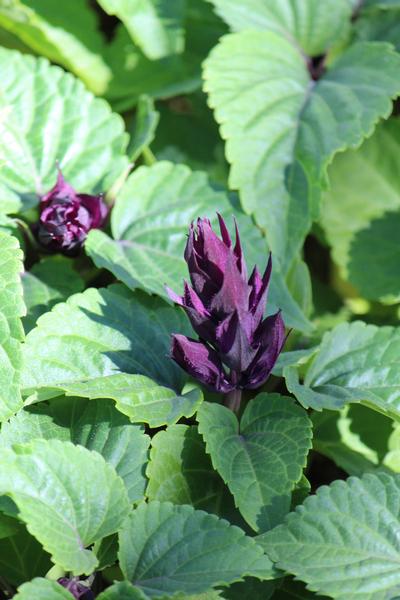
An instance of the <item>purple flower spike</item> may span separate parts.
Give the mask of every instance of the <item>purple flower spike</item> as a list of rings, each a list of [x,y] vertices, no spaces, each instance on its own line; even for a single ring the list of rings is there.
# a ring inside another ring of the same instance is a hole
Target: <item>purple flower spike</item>
[[[58,583],[65,588],[71,593],[72,597],[78,600],[94,600],[95,596],[89,587],[88,587],[81,581],[77,578],[70,578],[65,577],[58,579]]]
[[[51,250],[58,251],[68,255],[74,255],[78,253],[90,229],[100,228],[104,223],[108,213],[108,207],[103,201],[101,195],[78,194],[71,185],[66,182],[60,170],[59,170],[56,184],[50,191],[41,197],[40,206],[40,216],[37,234],[38,239],[41,244]]]
[[[214,391],[225,393],[235,390],[257,388],[266,381],[283,347],[285,340],[285,326],[280,312],[263,320],[272,268],[271,254],[263,276],[255,266],[249,279],[236,222],[236,241],[234,247],[224,220],[218,215],[222,240],[215,234],[208,219],[197,219],[197,226],[191,225],[184,257],[189,267],[191,286],[185,281],[183,297],[166,288],[170,298],[185,309],[193,328],[199,337],[199,342],[180,335],[173,335],[171,357],[186,371]]]

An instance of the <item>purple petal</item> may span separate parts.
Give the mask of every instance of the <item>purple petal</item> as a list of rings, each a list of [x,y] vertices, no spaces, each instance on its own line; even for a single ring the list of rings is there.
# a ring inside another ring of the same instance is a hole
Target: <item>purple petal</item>
[[[216,344],[220,355],[224,363],[236,372],[240,373],[246,370],[251,362],[254,358],[257,352],[257,348],[252,347],[247,332],[246,326],[243,326],[237,313],[238,312],[234,312],[223,321],[219,325],[216,330]]]
[[[217,211],[217,215],[219,223],[222,239],[225,245],[229,248],[230,248],[232,244],[229,232],[226,226],[225,222],[220,214]]]
[[[102,195],[97,195],[79,194],[78,198],[82,205],[86,208],[90,215],[91,220],[90,229],[96,229],[101,227],[104,223],[107,217],[109,211],[109,207],[104,203]]]
[[[250,288],[246,281],[242,276],[239,270],[235,257],[229,253],[226,263],[224,273],[222,286],[212,300],[208,309],[223,317],[237,310],[241,314],[246,312],[248,307]]]
[[[254,389],[262,385],[267,379],[273,368],[286,340],[284,323],[281,314],[279,310],[276,314],[266,318],[262,323],[257,331],[256,342],[259,346],[257,354],[245,373],[244,372],[240,383],[247,389]]]
[[[235,229],[236,239],[236,243],[234,249],[234,253],[237,258],[238,266],[240,272],[245,280],[247,277],[247,269],[242,250],[240,238],[237,222],[234,217]]]
[[[204,343],[191,339],[179,334],[172,335],[171,356],[174,361],[190,375],[211,389],[218,392],[225,393],[234,388],[228,381],[224,372],[222,363],[218,355],[214,350]]]
[[[55,199],[60,200],[72,200],[76,199],[76,193],[74,189],[70,184],[66,182],[63,176],[60,168],[58,168],[58,172],[57,179],[56,183],[50,191],[45,194],[41,196],[41,206],[43,207],[47,206],[49,202]]]
[[[167,286],[165,286],[165,290],[172,301],[180,306],[183,306],[183,298],[177,294],[170,288]]]
[[[270,279],[272,271],[272,257],[270,252],[266,268],[262,278],[261,278],[256,265],[249,280],[249,284],[251,287],[251,291],[249,299],[249,308],[254,316],[254,321],[257,327],[263,317],[265,310]]]

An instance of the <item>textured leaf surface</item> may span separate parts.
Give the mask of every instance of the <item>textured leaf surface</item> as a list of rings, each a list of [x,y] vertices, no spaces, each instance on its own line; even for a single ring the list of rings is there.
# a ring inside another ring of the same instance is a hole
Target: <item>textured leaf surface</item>
[[[18,589],[18,593],[13,597],[17,600],[72,600],[72,594],[58,583],[44,578],[37,578],[32,581],[25,583]]]
[[[367,475],[360,479],[351,478],[346,481],[336,481],[330,486],[320,488],[315,495],[307,499],[302,507],[288,516],[285,524],[257,539],[282,569],[286,570],[307,583],[312,590],[327,594],[332,598],[375,600],[387,600],[397,598],[400,592],[399,557],[400,476],[378,475]]]
[[[390,239],[380,246],[376,243],[366,251],[364,266],[351,265],[353,254],[359,244],[359,236],[365,236],[371,223],[375,222],[388,213],[400,209],[400,186],[396,174],[400,164],[399,153],[400,131],[400,120],[393,118],[378,127],[372,137],[364,142],[358,150],[351,150],[337,156],[328,170],[330,185],[323,198],[320,221],[332,250],[332,256],[339,266],[342,276],[353,282],[354,276],[362,292],[374,298],[378,298],[384,294],[395,293],[396,282],[389,283],[395,276],[395,270],[383,260],[378,260],[378,256],[385,256],[389,264],[391,259]],[[371,280],[377,276],[375,293],[371,288]],[[374,277],[370,276],[370,269],[374,270]],[[374,235],[374,226],[370,234]],[[383,270],[378,275],[378,269]]]
[[[360,402],[380,412],[396,418],[400,417],[400,373],[398,365],[400,358],[400,329],[392,327],[379,327],[361,322],[354,322],[350,324],[343,323],[325,335],[319,350],[306,373],[303,385],[299,384],[299,376],[296,367],[285,367],[284,372],[287,386],[303,406],[320,410],[324,408],[339,409],[349,402]]]
[[[221,127],[221,134],[226,141],[226,156],[231,165],[230,184],[233,189],[239,189],[243,206],[246,212],[254,214],[259,224],[266,229],[272,251],[288,267],[303,241],[316,211],[320,185],[325,176],[326,167],[337,151],[359,145],[363,138],[371,134],[379,118],[388,116],[391,111],[391,99],[399,93],[400,58],[389,45],[382,43],[361,43],[353,45],[340,56],[316,83],[311,82],[303,57],[290,41],[272,31],[244,31],[224,37],[205,63],[205,89],[209,95],[209,102]]]
[[[27,56],[0,47],[0,68],[2,75],[0,85],[0,114],[7,117],[0,119],[0,184],[22,203],[38,194],[46,192],[54,185],[56,177],[55,165],[58,160],[65,176],[80,191],[105,190],[126,166],[127,160],[123,155],[127,142],[122,119],[117,115],[112,114],[108,105],[85,90],[83,84],[57,67],[50,66],[46,59]]]
[[[255,399],[249,402],[239,424],[233,412],[219,404],[203,403],[198,412],[199,430],[204,439],[214,467],[220,474],[228,486],[242,515],[255,531],[264,531],[276,524],[274,520],[283,518],[282,511],[288,510],[291,492],[301,476],[311,444],[311,424],[305,411],[298,407],[289,398],[275,394],[259,394]]]
[[[169,501],[175,504],[190,504],[196,508],[216,513],[220,505],[223,492],[225,487],[219,475],[214,471],[209,457],[206,453],[204,443],[196,428],[183,425],[176,425],[167,428],[167,430],[159,432],[152,438],[150,460],[146,472],[149,481],[146,493],[149,500]]]
[[[70,0],[57,6],[52,0],[12,0],[0,5],[0,26],[15,35],[31,49],[52,61],[60,64],[80,77],[93,92],[100,94],[104,91],[111,74],[110,70],[101,57],[103,46],[102,38],[97,29],[96,17],[86,4],[80,0]]]
[[[170,306],[160,299],[150,297],[140,292],[133,293],[120,284],[108,288],[87,290],[70,298],[67,303],[60,303],[50,312],[41,317],[37,327],[28,334],[24,350],[25,363],[23,384],[27,395],[37,390],[54,389],[50,396],[59,395],[58,389],[71,395],[92,398],[110,398],[115,400],[118,409],[134,421],[150,423],[154,427],[175,422],[182,416],[191,416],[202,399],[201,391],[195,389],[179,396],[188,376],[169,359],[170,333],[175,332],[186,332],[188,328],[186,317],[179,309]]]
[[[22,280],[24,295],[24,299],[27,309],[27,314],[23,320],[25,332],[29,331],[35,326],[36,322],[40,315],[49,310],[58,302],[65,300],[71,295],[82,291],[84,287],[84,283],[82,279],[74,269],[73,264],[70,260],[61,256],[55,256],[44,259],[33,265],[32,269],[28,272],[23,273]]]
[[[384,41],[392,43],[398,52],[400,45],[400,27],[399,16],[400,2],[393,6],[396,10],[366,10],[362,12],[355,24],[355,30],[357,39],[362,40],[375,41]]]
[[[22,366],[21,345],[24,335],[21,320],[26,311],[23,299],[23,294],[20,276],[23,269],[22,260],[23,256],[16,238],[0,231],[0,420],[5,420],[20,408],[22,404],[20,389],[20,379]]]
[[[176,0],[172,1],[164,0],[97,0],[105,11],[120,18],[127,28],[132,37],[150,59],[158,59],[168,55],[182,52],[184,47],[184,32],[183,25],[185,6],[185,0]]]
[[[71,441],[101,454],[106,461],[114,467],[117,473],[124,481],[131,502],[137,502],[143,498],[146,484],[144,473],[150,440],[141,427],[130,423],[128,419],[115,409],[112,402],[104,400],[90,402],[80,399],[56,399],[50,406],[41,404],[24,409],[3,425],[0,434],[0,445],[7,448],[16,443],[27,443],[35,439],[58,439],[62,441]]]
[[[232,214],[237,216],[247,262],[249,266],[257,263],[262,271],[267,261],[268,250],[265,240],[247,217],[235,211],[224,193],[215,190],[209,183],[204,173],[190,171],[187,167],[166,162],[160,162],[151,167],[140,167],[129,177],[118,198],[112,214],[112,229],[114,241],[98,229],[90,232],[85,245],[86,250],[98,267],[107,268],[130,288],[139,287],[166,297],[165,284],[179,292],[182,285],[182,280],[187,277],[187,267],[183,257],[189,223],[201,216],[208,216],[216,227],[216,210],[226,218],[229,227],[233,225]],[[286,323],[301,330],[310,329],[310,324],[290,295],[277,263],[273,272],[268,309],[271,313],[282,307]]]
[[[234,31],[240,31],[244,29],[269,30],[285,35],[300,45],[307,55],[316,56],[323,54],[330,46],[341,38],[346,36],[349,26],[351,10],[348,0],[326,0],[322,3],[318,0],[271,0],[267,2],[263,0],[244,0],[240,2],[233,2],[229,0],[210,0],[214,5],[218,14],[227,22]]]
[[[96,541],[118,530],[129,511],[129,503],[125,486],[112,467],[108,465],[101,456],[82,447],[77,447],[68,442],[37,440],[27,445],[16,446],[3,452],[1,456],[0,492],[10,496],[18,506],[22,520],[26,522],[28,529],[51,555],[54,562],[77,575],[83,573],[90,574],[96,566],[98,560],[90,550],[85,549]]]
[[[247,575],[252,575],[267,579],[273,578],[272,564],[253,539],[245,536],[243,531],[212,515],[196,510],[189,506],[175,506],[169,503],[153,502],[141,505],[129,516],[120,534],[120,547],[119,556],[121,569],[126,578],[150,596],[171,595],[178,592],[189,594],[199,594],[217,585],[230,583]]]

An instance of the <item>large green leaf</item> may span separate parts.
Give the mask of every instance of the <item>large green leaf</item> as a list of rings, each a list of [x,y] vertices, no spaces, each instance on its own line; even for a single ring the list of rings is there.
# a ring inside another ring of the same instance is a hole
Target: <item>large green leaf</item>
[[[268,250],[265,240],[250,219],[234,209],[224,193],[213,188],[209,183],[205,174],[200,172],[193,172],[185,166],[166,162],[160,162],[151,167],[140,167],[127,180],[117,199],[112,215],[111,223],[114,240],[99,230],[91,231],[84,247],[98,267],[107,268],[118,278],[131,288],[139,287],[166,297],[165,284],[178,292],[182,285],[182,280],[188,276],[183,256],[188,228],[191,221],[204,216],[209,217],[215,227],[217,222],[216,210],[226,217],[229,228],[233,225],[232,214],[237,217],[245,254],[249,267],[257,263],[262,271],[267,260]],[[271,284],[268,311],[273,312],[282,307],[286,324],[302,330],[310,329],[310,324],[290,295],[285,282],[276,263]]]
[[[226,36],[211,53],[205,64],[205,89],[209,94],[209,102],[221,127],[221,133],[226,142],[226,156],[231,165],[230,184],[233,189],[239,189],[244,210],[255,215],[257,222],[267,230],[271,250],[287,268],[302,244],[317,210],[319,189],[325,177],[326,168],[336,152],[359,145],[363,138],[371,134],[379,118],[389,116],[392,108],[391,99],[399,94],[400,57],[388,43],[366,42],[353,45],[331,64],[324,75],[316,82],[311,81],[303,54],[287,38],[270,31],[245,31]]]
[[[99,32],[95,14],[90,10],[88,5],[80,0],[70,0],[57,5],[51,0],[10,0],[0,5],[0,26],[16,36],[25,44],[35,52],[46,57],[50,60],[60,64],[80,77],[93,92],[100,94],[105,90],[107,83],[111,76],[111,71],[102,58],[103,42]]]
[[[148,147],[154,139],[160,115],[154,106],[154,102],[152,98],[146,95],[141,95],[139,99],[135,116],[131,126],[132,134],[127,152],[130,160],[135,161]]]
[[[396,50],[400,50],[400,25],[399,16],[400,2],[393,5],[396,10],[384,10],[374,9],[362,11],[355,24],[355,31],[357,39],[361,40],[380,41],[386,41],[391,43],[395,46]]]
[[[146,493],[149,500],[169,501],[175,504],[188,504],[208,512],[218,512],[225,486],[219,475],[214,471],[209,457],[206,453],[204,443],[196,428],[183,425],[177,425],[166,428],[167,430],[159,432],[152,438],[150,460],[146,472],[149,481]]]
[[[50,66],[47,60],[26,55],[0,48],[0,70],[2,74],[0,85],[0,137],[0,187],[4,187],[7,193],[22,203],[35,196],[45,192],[54,185],[56,178],[55,164],[58,160],[66,178],[81,191],[105,190],[127,165],[127,159],[123,155],[127,141],[122,118],[112,114],[107,103],[87,92],[81,82],[57,67]]]
[[[128,419],[115,409],[112,402],[104,400],[90,402],[80,399],[65,398],[56,400],[50,405],[39,404],[22,410],[3,425],[0,434],[0,446],[9,447],[16,443],[26,443],[38,438],[71,441],[101,454],[106,461],[114,467],[117,473],[124,481],[131,502],[137,502],[143,498],[146,485],[146,479],[144,473],[150,440],[141,427],[130,423]]]
[[[70,259],[58,255],[46,258],[34,265],[31,270],[22,274],[22,281],[24,294],[24,298],[27,309],[27,314],[23,320],[25,332],[29,331],[34,327],[39,316],[53,307],[56,303],[67,299],[70,295],[82,291],[84,287],[84,283],[82,279],[74,269],[73,263]]]
[[[218,585],[223,585],[239,580],[246,575],[253,575],[262,579],[272,579],[274,574],[272,564],[253,539],[245,536],[243,531],[214,516],[187,506],[175,506],[170,503],[151,502],[150,504],[142,504],[130,515],[120,533],[120,547],[119,554],[120,566],[125,577],[151,597],[177,593],[198,594]]]
[[[382,473],[378,475],[367,475],[360,479],[355,478],[335,482],[330,486],[321,488],[293,513],[288,516],[285,524],[257,539],[280,568],[288,571],[307,583],[309,588],[332,598],[351,600],[393,600],[400,595],[400,575],[398,567],[400,559],[399,539],[400,527],[400,476],[390,476]]]
[[[187,379],[185,373],[168,357],[171,332],[188,332],[187,318],[179,309],[170,306],[162,300],[139,292],[132,293],[122,285],[114,285],[108,288],[87,290],[83,293],[72,296],[67,302],[56,305],[53,310],[40,318],[37,327],[28,334],[24,350],[24,364],[23,385],[26,394],[48,390],[48,397],[59,395],[61,390],[71,395],[92,398],[110,398],[116,401],[117,408],[133,421],[146,422],[154,427],[175,422],[183,415],[188,417],[193,414],[202,398],[201,392],[195,389],[179,395]],[[39,399],[46,398],[42,393]]]
[[[233,31],[240,31],[246,29],[271,30],[289,37],[300,45],[307,55],[316,56],[323,54],[332,44],[337,43],[338,39],[344,38],[349,29],[351,10],[348,0],[326,0],[322,2],[318,0],[264,0],[243,0],[239,2],[233,2],[229,0],[210,0],[214,5],[218,14],[229,24]]]
[[[339,265],[342,276],[357,284],[362,292],[373,298],[378,298],[383,295],[396,292],[396,264],[391,263],[393,249],[390,246],[390,239],[376,241],[367,249],[363,240],[369,236],[375,237],[375,230],[390,225],[391,216],[385,221],[378,221],[386,213],[400,209],[400,186],[396,173],[400,165],[399,153],[400,135],[400,119],[393,118],[378,127],[372,137],[356,150],[351,150],[337,156],[328,170],[330,185],[323,198],[320,221],[324,229],[327,240],[332,248],[332,255],[335,261]],[[354,256],[360,246],[365,250],[364,265],[360,265],[360,258],[354,262]],[[370,287],[373,279],[374,286]],[[374,271],[373,277],[370,269]]]
[[[18,506],[20,518],[26,522],[28,529],[51,555],[54,562],[77,575],[83,573],[90,574],[98,564],[94,554],[86,548],[98,540],[117,531],[128,514],[130,506],[125,486],[112,467],[96,452],[90,452],[85,448],[56,440],[34,440],[30,444],[14,446],[2,452],[0,460],[0,493],[9,495]]]
[[[14,595],[15,600],[71,600],[73,596],[68,590],[59,584],[57,582],[42,578],[37,578],[20,586],[16,595]]]
[[[20,379],[22,366],[21,345],[24,335],[21,320],[26,311],[23,299],[23,294],[20,276],[23,269],[22,260],[23,256],[16,238],[0,231],[0,420],[5,420],[20,408],[22,404],[20,389]]]
[[[151,59],[158,59],[173,54],[182,52],[184,48],[184,33],[183,26],[185,7],[185,0],[175,0],[171,2],[167,0],[97,0],[107,13],[118,16],[126,27],[133,39],[141,48],[147,57]]]
[[[255,531],[265,531],[279,522],[289,509],[291,493],[296,483],[300,480],[308,452],[311,447],[311,424],[305,411],[296,405],[292,399],[276,394],[259,394],[256,398],[250,401],[245,410],[239,423],[234,413],[220,404],[203,403],[198,412],[199,431],[203,436],[214,467],[220,474],[228,486],[242,515]]]
[[[345,323],[341,324],[325,335],[318,351],[306,372],[304,383],[300,385],[298,368],[290,365],[283,370],[287,386],[303,406],[320,410],[324,408],[331,409],[338,409],[350,402],[360,402],[380,412],[396,418],[400,418],[400,372],[399,368],[400,354],[400,329],[392,327],[379,327],[358,321],[350,324]]]

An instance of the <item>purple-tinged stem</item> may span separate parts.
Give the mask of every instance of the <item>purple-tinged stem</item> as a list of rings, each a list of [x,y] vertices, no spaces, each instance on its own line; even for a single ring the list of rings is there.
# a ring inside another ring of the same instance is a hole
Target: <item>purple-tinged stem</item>
[[[226,394],[225,399],[225,406],[226,406],[235,413],[237,414],[239,411],[241,403],[242,390],[237,388]],[[237,383],[239,378],[238,374],[232,370],[230,374],[230,378],[233,384]]]

